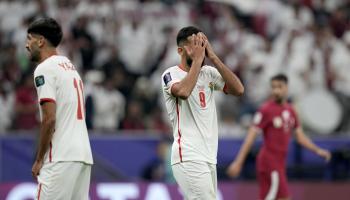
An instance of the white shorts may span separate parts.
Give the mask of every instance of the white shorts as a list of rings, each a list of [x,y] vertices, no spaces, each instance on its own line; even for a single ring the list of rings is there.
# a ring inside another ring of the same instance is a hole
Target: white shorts
[[[172,165],[173,174],[186,200],[216,200],[217,196],[217,178],[216,165],[205,162],[201,162],[187,161],[188,162],[183,162]]]
[[[91,165],[85,164],[81,162],[56,162],[54,163],[45,163],[43,167],[40,171],[38,178],[37,200],[89,200],[90,173],[91,175]]]

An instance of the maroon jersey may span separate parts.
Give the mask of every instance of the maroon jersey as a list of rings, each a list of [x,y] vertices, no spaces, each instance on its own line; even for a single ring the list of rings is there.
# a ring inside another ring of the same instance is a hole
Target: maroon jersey
[[[258,156],[257,165],[258,171],[269,171],[279,169],[285,169],[286,158],[288,149],[289,141],[293,130],[299,126],[297,115],[290,103],[279,104],[272,100],[269,100],[260,107],[259,111],[255,114],[254,121],[254,125],[263,131],[263,144]]]

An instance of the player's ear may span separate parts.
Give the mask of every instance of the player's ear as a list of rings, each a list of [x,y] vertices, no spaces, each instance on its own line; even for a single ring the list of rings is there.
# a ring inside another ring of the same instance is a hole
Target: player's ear
[[[43,47],[46,42],[47,42],[43,36],[39,36],[38,39],[38,47]]]
[[[182,56],[184,49],[183,47],[179,47],[178,46],[177,51],[180,56]]]

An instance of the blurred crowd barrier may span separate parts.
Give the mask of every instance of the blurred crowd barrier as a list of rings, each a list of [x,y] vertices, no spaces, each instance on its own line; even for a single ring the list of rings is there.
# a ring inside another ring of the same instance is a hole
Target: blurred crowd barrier
[[[91,144],[95,163],[92,172],[92,182],[133,181],[152,181],[170,183],[175,183],[171,171],[170,160],[171,142],[167,139],[155,136],[144,137],[145,133],[139,133],[142,135],[126,136],[115,136],[93,135],[91,138]],[[300,180],[323,181],[331,182],[338,181],[350,181],[350,138],[313,138],[316,144],[331,151],[333,156],[331,162],[327,163],[319,157],[305,149],[301,148],[295,141],[291,142],[287,159],[287,172],[290,180]],[[35,139],[31,136],[20,135],[16,136],[0,136],[0,183],[16,182],[23,181],[33,181],[30,171],[33,162],[35,150]],[[218,164],[217,163],[218,172],[218,179],[222,181],[230,181],[225,172],[228,165],[235,158],[243,139],[219,139]],[[261,140],[258,140],[248,157],[242,172],[238,180],[256,180],[255,162],[258,149],[261,144]]]
[[[101,200],[105,199],[114,200],[154,200],[158,199],[165,200],[182,200],[183,198],[179,189],[175,184],[154,183],[136,182],[101,182],[97,183],[93,183],[90,188],[90,200]],[[340,200],[348,200],[350,183],[314,183],[294,182],[290,184],[290,189],[293,199],[300,200],[308,200],[312,199],[323,200],[329,200],[329,198]],[[219,182],[218,187],[218,196],[217,200],[233,200],[258,199],[258,188],[256,183],[239,183]],[[22,200],[35,199],[36,196],[37,184],[33,183],[21,183],[1,184],[0,182],[0,199],[5,200]]]

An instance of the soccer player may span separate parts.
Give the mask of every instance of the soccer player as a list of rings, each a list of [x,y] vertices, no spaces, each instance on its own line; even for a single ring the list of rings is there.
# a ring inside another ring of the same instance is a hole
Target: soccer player
[[[84,104],[83,83],[75,67],[68,58],[58,55],[56,49],[62,38],[62,33],[60,25],[53,19],[49,18],[43,18],[35,21],[30,24],[27,31],[27,40],[26,47],[30,55],[30,60],[38,64],[34,73],[34,81],[38,96],[40,108],[41,124],[39,139],[39,144],[35,161],[32,168],[32,173],[33,177],[37,178],[38,184],[37,199],[44,200],[58,199],[61,200],[87,200],[88,196],[90,180],[91,166],[93,162],[87,130],[84,118]]]
[[[238,176],[240,172],[247,155],[260,131],[262,131],[264,142],[257,158],[257,173],[261,200],[289,199],[289,194],[287,186],[286,165],[286,160],[289,141],[294,129],[296,138],[298,143],[322,157],[327,161],[330,161],[331,155],[329,151],[322,149],[317,146],[305,135],[303,130],[299,123],[297,115],[291,104],[287,103],[288,89],[288,80],[286,76],[282,74],[279,74],[271,78],[272,99],[263,104],[259,110],[255,115],[253,120],[253,124],[248,131],[246,138],[234,162],[232,162],[228,169],[228,175],[233,177]]]
[[[218,136],[218,130],[217,117],[214,96],[214,91],[221,91],[238,96],[243,94],[244,88],[241,82],[237,77],[218,57],[213,50],[205,35],[198,29],[194,27],[184,27],[178,33],[177,37],[178,53],[181,58],[181,64],[169,68],[162,74],[162,88],[168,114],[172,123],[174,140],[172,147],[172,156],[171,161],[173,174],[183,193],[186,200],[198,199],[205,200],[212,200],[216,199],[217,183],[216,166],[217,160]],[[215,67],[204,65],[203,67],[205,56],[213,63]]]

